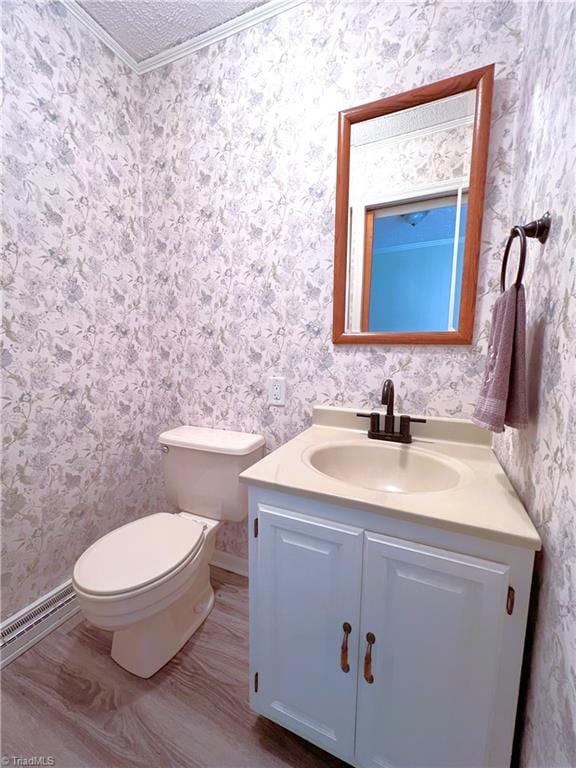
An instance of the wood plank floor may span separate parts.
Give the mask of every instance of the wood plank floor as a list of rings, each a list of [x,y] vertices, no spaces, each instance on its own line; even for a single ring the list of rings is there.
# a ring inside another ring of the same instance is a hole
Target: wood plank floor
[[[127,768],[133,766],[207,768],[346,768],[350,767],[248,709],[248,592],[245,578],[214,568],[211,575],[217,599],[211,615],[178,655],[150,680],[141,680],[118,667],[109,656],[112,635],[89,625],[78,617],[72,618],[6,668],[2,674],[2,755],[24,757],[53,756],[55,768]]]

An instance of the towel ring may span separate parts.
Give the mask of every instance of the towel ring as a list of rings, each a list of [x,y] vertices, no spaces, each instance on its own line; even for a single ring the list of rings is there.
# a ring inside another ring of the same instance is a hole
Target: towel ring
[[[504,253],[501,271],[500,285],[501,293],[505,291],[506,274],[509,254],[513,242],[516,237],[520,237],[520,259],[515,284],[518,289],[522,281],[525,266],[526,254],[526,234],[523,227],[519,226],[515,226],[511,231],[510,235],[507,242]]]
[[[502,294],[505,290],[506,273],[509,254],[513,241],[516,237],[520,237],[520,260],[515,284],[518,289],[522,281],[525,266],[527,237],[538,239],[540,243],[544,244],[548,237],[551,224],[551,217],[548,211],[542,217],[536,220],[522,226],[514,226],[511,231],[506,245],[501,269],[500,286]]]

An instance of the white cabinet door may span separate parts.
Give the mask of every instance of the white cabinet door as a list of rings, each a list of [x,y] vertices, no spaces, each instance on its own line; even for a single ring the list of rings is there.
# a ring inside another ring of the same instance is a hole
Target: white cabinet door
[[[254,603],[251,607],[251,643],[256,647],[252,675],[258,674],[258,692],[251,697],[252,708],[337,755],[352,760],[354,752],[360,601],[362,566],[363,530],[261,505],[258,511],[258,562],[256,584],[251,584]],[[342,669],[346,661],[342,656],[344,637],[348,642],[348,672]],[[348,634],[344,629],[345,623],[352,629]]]
[[[497,673],[501,648],[503,622],[506,618],[506,597],[509,584],[508,566],[367,532],[364,548],[364,559],[357,727],[357,762],[367,768],[474,768],[487,765]],[[373,645],[367,642],[367,633],[373,634]]]

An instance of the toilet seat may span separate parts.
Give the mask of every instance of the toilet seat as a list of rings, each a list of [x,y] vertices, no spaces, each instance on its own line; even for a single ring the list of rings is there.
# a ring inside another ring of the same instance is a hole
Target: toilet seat
[[[98,540],[79,558],[74,568],[73,583],[83,594],[104,597],[119,596],[134,592],[166,580],[181,569],[194,558],[203,545],[205,537],[205,528],[198,519],[177,514],[157,513],[139,519],[115,529]]]

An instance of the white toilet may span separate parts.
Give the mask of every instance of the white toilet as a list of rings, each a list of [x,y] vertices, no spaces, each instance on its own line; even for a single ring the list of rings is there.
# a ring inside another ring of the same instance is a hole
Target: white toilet
[[[111,656],[118,664],[134,674],[146,678],[151,676],[174,656],[210,613],[214,600],[209,574],[209,563],[214,552],[216,532],[222,521],[240,521],[247,515],[247,494],[238,480],[238,474],[263,456],[264,440],[262,436],[222,430],[183,426],[160,434],[159,441],[162,445],[167,493],[180,512],[152,514],[118,528],[99,539],[80,556],[73,570],[73,585],[83,613],[92,624],[114,632]]]

